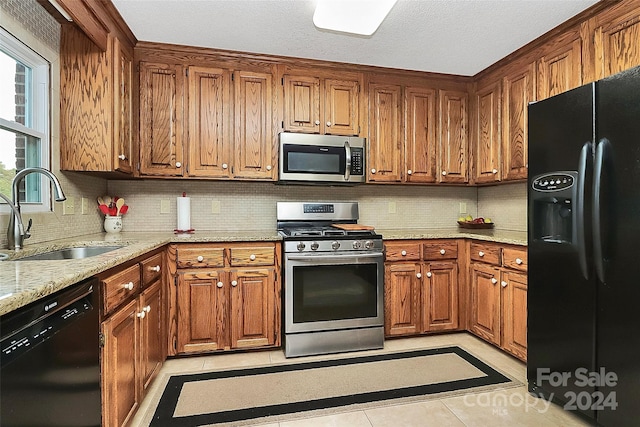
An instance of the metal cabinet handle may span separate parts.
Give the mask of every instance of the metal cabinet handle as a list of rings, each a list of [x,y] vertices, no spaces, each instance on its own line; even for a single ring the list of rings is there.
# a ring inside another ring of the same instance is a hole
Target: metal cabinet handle
[[[216,286],[219,288],[222,288],[223,286],[223,282],[219,281],[221,282],[217,282]]]
[[[328,127],[331,127],[332,123],[329,121],[327,121],[326,124]]]
[[[271,171],[272,170],[272,166],[271,165],[267,165],[266,167],[267,171]]]
[[[126,160],[126,155],[122,154],[121,154],[117,157],[121,160]]]
[[[408,253],[404,250],[402,250],[401,253],[402,256],[406,256],[407,254]]]
[[[501,284],[501,285],[504,289],[508,284],[506,281],[502,281]]]
[[[314,124],[315,122],[315,125],[319,125],[320,124],[320,120],[315,120]]]
[[[235,287],[239,284],[238,283],[236,280],[233,280],[231,283],[232,286]]]
[[[422,274],[421,273],[417,273],[416,276],[417,278],[421,278],[422,276]]]
[[[134,284],[133,282],[129,282],[123,285],[123,287],[127,290],[133,290],[134,286]]]
[[[444,249],[442,249],[439,251],[441,255],[444,255],[446,252],[446,250]]]
[[[427,274],[426,274],[428,278],[431,278],[432,277],[432,273],[431,272],[427,272]]]
[[[521,265],[523,262],[523,260],[519,258],[516,258],[515,262],[517,263],[515,264]]]
[[[223,169],[227,169],[228,168],[228,164],[227,163],[223,163],[222,166]]]
[[[446,171],[442,171],[442,175],[445,176],[447,175],[447,172]]]
[[[146,316],[146,312],[144,310],[136,314],[138,318],[142,319]]]
[[[372,174],[375,174],[376,173],[376,169],[374,168],[372,168],[371,171]]]
[[[175,164],[176,168],[180,168],[181,166],[181,162],[176,162]]]
[[[249,258],[251,261],[255,261],[256,260],[256,256],[255,254],[251,254]]]
[[[482,251],[479,251],[478,254],[481,258],[482,257],[486,254]]]
[[[198,256],[197,259],[198,262],[203,262],[204,258],[203,256]]]
[[[155,272],[160,272],[160,265],[155,265],[157,266],[150,266],[149,269],[150,271]]]
[[[497,174],[498,170],[497,169],[493,169],[492,172],[493,174]]]
[[[495,285],[498,281],[495,277],[491,279],[492,284],[493,284]]]
[[[148,305],[144,307],[143,310],[144,312],[149,313],[151,311],[151,307],[152,306]]]
[[[408,175],[412,175],[412,171],[410,168],[407,172]]]

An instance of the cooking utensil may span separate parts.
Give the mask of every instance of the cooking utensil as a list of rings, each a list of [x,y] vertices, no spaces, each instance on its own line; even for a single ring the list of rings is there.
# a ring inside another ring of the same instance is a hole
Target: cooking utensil
[[[104,202],[104,204],[110,207],[112,200],[113,199],[109,196],[103,196],[102,198]]]
[[[100,211],[105,215],[109,215],[110,213],[109,208],[104,204],[100,204],[99,207]]]
[[[119,215],[120,213],[120,209],[124,206],[125,202],[126,201],[122,198],[118,198],[118,199],[115,204],[116,208],[116,215]]]
[[[100,195],[98,198],[97,196],[97,201],[98,205],[106,205],[102,197]]]
[[[123,205],[120,210],[119,212],[121,215],[126,213],[128,210],[129,206],[127,205]]]

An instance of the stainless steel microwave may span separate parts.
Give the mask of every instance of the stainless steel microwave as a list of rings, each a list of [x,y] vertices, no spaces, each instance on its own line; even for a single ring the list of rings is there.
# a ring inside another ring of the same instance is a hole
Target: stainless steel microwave
[[[286,182],[332,183],[349,183],[353,184],[365,182],[366,158],[366,138],[341,136],[291,133],[280,133],[279,140],[279,181]]]

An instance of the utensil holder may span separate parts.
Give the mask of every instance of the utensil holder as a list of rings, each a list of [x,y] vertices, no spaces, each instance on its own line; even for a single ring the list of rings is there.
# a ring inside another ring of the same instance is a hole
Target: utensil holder
[[[122,229],[122,215],[113,216],[109,215],[105,215],[104,222],[104,228],[105,232],[110,233],[119,233]]]

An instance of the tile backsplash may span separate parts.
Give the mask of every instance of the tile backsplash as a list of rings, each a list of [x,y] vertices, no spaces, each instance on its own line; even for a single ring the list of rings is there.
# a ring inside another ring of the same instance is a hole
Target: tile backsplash
[[[168,231],[176,228],[176,198],[184,192],[191,198],[191,227],[197,230],[273,230],[276,223],[276,201],[358,201],[360,209],[360,223],[382,228],[439,228],[454,227],[459,214],[460,203],[466,204],[467,210],[475,216],[477,209],[477,192],[475,188],[457,187],[374,185],[365,185],[350,187],[309,186],[251,182],[189,181],[145,180],[141,181],[108,181],[108,194],[124,197],[130,208],[123,221],[125,231]],[[169,213],[161,214],[161,205],[163,200],[169,204]],[[219,205],[219,214],[214,212]]]
[[[478,187],[478,216],[487,217],[491,218],[498,228],[503,230],[522,231],[527,231],[527,183],[513,183],[487,187]]]

